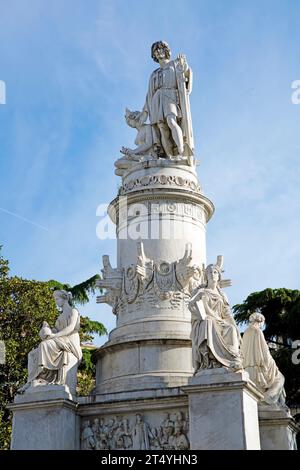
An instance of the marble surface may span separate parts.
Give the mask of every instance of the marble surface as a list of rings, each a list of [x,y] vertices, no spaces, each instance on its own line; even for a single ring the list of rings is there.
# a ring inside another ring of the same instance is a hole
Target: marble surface
[[[204,371],[189,380],[189,385],[183,388],[184,392],[188,394],[189,400],[190,432],[190,438],[191,450],[260,450],[259,425],[258,421],[257,402],[261,397],[255,386],[250,382],[248,374],[244,372],[229,372],[223,369],[213,369]]]

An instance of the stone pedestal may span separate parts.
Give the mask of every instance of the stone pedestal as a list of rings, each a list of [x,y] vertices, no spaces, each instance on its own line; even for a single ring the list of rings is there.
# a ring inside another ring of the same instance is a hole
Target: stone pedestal
[[[124,174],[118,196],[111,202],[108,213],[116,225],[117,243],[117,267],[113,268],[106,263],[99,286],[108,290],[105,295],[98,298],[98,302],[108,302],[116,315],[116,328],[110,332],[108,342],[101,347],[95,355],[97,359],[96,376],[96,394],[102,394],[134,390],[144,390],[187,385],[188,379],[193,373],[190,335],[191,329],[191,316],[188,306],[189,297],[194,285],[200,282],[199,273],[206,261],[206,225],[213,213],[214,207],[211,201],[203,195],[198,180],[195,165],[190,166],[182,162],[174,162],[168,159],[161,159],[134,164],[133,168]],[[199,272],[195,274],[187,274],[191,266],[196,266]]]
[[[260,444],[257,403],[262,397],[253,383],[249,380],[249,376],[245,371],[236,373],[221,368],[204,370],[189,380],[189,385],[183,388],[184,392],[188,394],[189,400],[190,432],[190,450],[249,450],[260,449]]]
[[[299,430],[297,425],[288,408],[285,409],[281,408],[276,408],[266,405],[260,405],[258,409],[259,413],[260,438],[261,442],[261,450],[297,450],[296,435]]]
[[[24,395],[17,395],[14,402],[10,407],[13,412],[13,425],[11,447],[12,450],[73,450],[79,448],[79,433],[77,429],[78,421],[76,414],[77,402],[73,400],[68,389],[64,386],[48,385],[50,386],[35,387],[27,390]]]

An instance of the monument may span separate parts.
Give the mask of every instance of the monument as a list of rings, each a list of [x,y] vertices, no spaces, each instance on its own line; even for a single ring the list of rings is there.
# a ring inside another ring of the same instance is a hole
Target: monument
[[[252,355],[256,342],[261,344],[266,358],[266,346],[262,339],[250,334],[245,347],[231,312],[228,300],[223,290],[232,283],[222,278],[223,257],[218,255],[216,264],[206,264],[206,225],[214,213],[213,203],[204,195],[197,177],[192,122],[189,97],[192,90],[192,71],[183,54],[172,60],[170,48],[166,42],[158,41],[152,45],[151,56],[158,66],[151,75],[142,111],[125,110],[126,123],[137,131],[134,148],[121,147],[122,156],[115,162],[115,174],[121,177],[121,187],[107,210],[116,227],[117,241],[117,262],[114,268],[107,255],[103,255],[102,277],[98,285],[105,291],[96,301],[109,304],[116,317],[116,327],[110,332],[108,341],[96,351],[96,386],[88,397],[77,397],[75,389],[74,375],[80,356],[77,339],[79,313],[69,306],[67,293],[56,294],[57,303],[64,309],[54,330],[44,323],[41,332],[41,345],[29,355],[29,381],[20,391],[11,407],[14,413],[12,448],[109,450],[165,450],[293,448],[296,427],[283,402],[266,403],[267,392],[272,384],[268,378],[265,389],[252,373]],[[268,367],[272,368],[272,375],[282,385],[281,375],[268,356]],[[58,425],[62,431],[58,442],[55,433]]]

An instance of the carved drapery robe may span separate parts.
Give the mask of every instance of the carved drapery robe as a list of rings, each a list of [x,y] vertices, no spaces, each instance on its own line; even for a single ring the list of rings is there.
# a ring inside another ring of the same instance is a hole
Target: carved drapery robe
[[[212,367],[212,361],[217,365],[236,369],[240,368],[242,363],[240,349],[240,334],[231,313],[228,301],[225,295],[220,291],[216,292],[207,288],[200,288],[194,298],[201,297],[206,315],[206,319],[201,319],[198,315],[191,301],[190,308],[192,315],[192,329],[191,333],[193,360],[193,364],[196,373],[198,369]]]
[[[68,365],[68,353],[72,354],[80,361],[82,357],[82,351],[80,345],[79,331],[80,325],[80,317],[78,311],[76,310],[78,318],[74,329],[72,333],[68,335],[55,338],[46,339],[41,342],[38,347],[30,352],[28,356],[28,383],[40,377],[50,383],[61,384],[65,384],[65,366]],[[58,332],[69,326],[71,320],[70,315],[62,313],[58,318],[55,324],[55,331]]]
[[[185,71],[180,61],[178,59],[170,61],[163,66],[153,71],[150,77],[148,91],[145,104],[143,110],[148,113],[151,126],[161,123],[166,123],[168,116],[172,114],[176,117],[182,130],[185,149],[186,155],[193,155],[194,145],[191,114],[190,110],[189,95],[192,84],[192,72],[190,68]],[[158,143],[157,132],[153,128],[153,142]]]
[[[283,375],[279,370],[270,352],[263,333],[258,324],[250,324],[243,336],[242,350],[243,356],[243,364],[245,369],[249,374],[251,380],[261,389],[264,394],[264,401],[270,404],[278,403],[280,405],[284,405],[285,401],[285,397],[284,384],[285,380]]]

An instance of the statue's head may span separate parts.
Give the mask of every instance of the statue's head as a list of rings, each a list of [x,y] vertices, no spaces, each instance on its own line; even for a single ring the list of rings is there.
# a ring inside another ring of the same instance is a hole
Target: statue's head
[[[261,327],[259,328],[263,328],[265,321],[265,317],[261,313],[257,311],[257,312],[252,313],[249,318],[249,322],[251,325],[255,325]]]
[[[214,280],[219,282],[221,279],[221,272],[220,268],[216,265],[215,264],[211,264],[207,266],[205,270],[205,275],[206,273],[207,278],[211,278]]]
[[[207,284],[209,281],[213,281],[218,283],[219,284],[222,278],[222,276],[223,256],[218,256],[217,258],[217,262],[214,264],[209,264],[206,268],[204,272],[205,283]]]
[[[174,429],[174,433],[177,437],[178,436],[181,434],[181,425],[179,423],[175,422]]]
[[[171,55],[171,51],[169,45],[164,41],[158,41],[154,43],[153,43],[151,47],[151,55],[152,59],[156,62],[160,62],[158,58],[161,58],[170,59]]]
[[[131,111],[127,108],[126,107],[125,114],[125,118],[127,125],[128,125],[133,128],[137,128],[139,125],[139,121],[141,114],[141,112],[137,111]]]
[[[68,292],[64,290],[55,290],[53,294],[53,296],[57,306],[59,307],[63,307],[64,306],[66,302],[71,306],[72,296],[71,292]]]

